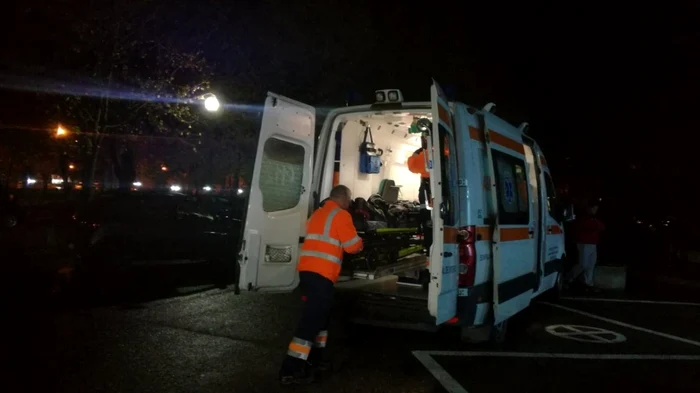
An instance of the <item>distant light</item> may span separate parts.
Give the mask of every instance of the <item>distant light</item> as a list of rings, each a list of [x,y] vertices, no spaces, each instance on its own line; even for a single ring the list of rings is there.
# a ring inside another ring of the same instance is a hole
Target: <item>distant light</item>
[[[35,184],[36,182],[36,180],[31,178],[27,178],[27,179],[26,183],[29,184]]]
[[[161,168],[161,170],[165,172],[166,171],[168,170],[168,167],[164,165],[162,165]]]
[[[67,134],[67,130],[60,125],[57,127],[56,134],[58,136],[63,136]]]
[[[68,168],[72,170],[73,169],[75,169],[75,165],[73,164],[69,164]]]
[[[206,98],[205,97],[204,104],[205,108],[207,111],[214,112],[218,111],[220,107],[220,103],[218,99],[215,95],[211,95]]]
[[[65,180],[61,179],[52,178],[51,181],[52,184],[61,184],[65,182],[63,181]]]
[[[133,182],[133,186],[137,187],[141,187],[142,185],[143,184],[139,181],[135,181],[137,182]]]
[[[237,192],[239,195],[243,193],[244,191],[243,189],[239,188],[237,191]]]
[[[181,187],[178,185],[171,185],[170,188],[171,191],[177,192],[181,190]]]
[[[213,189],[209,186],[204,186],[203,189],[205,192],[208,192],[212,190]]]

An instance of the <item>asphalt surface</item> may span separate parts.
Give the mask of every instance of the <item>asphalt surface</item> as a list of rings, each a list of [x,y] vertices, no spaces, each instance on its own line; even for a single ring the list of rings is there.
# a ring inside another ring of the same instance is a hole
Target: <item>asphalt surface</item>
[[[29,311],[19,306],[6,309],[7,320],[3,327],[3,365],[0,376],[7,392],[255,392],[297,391],[304,392],[555,392],[613,392],[632,391],[697,392],[700,385],[700,305],[644,303],[563,299],[555,306],[538,302],[511,322],[509,340],[499,348],[461,344],[452,329],[437,334],[366,327],[332,326],[329,342],[334,351],[338,372],[308,387],[282,388],[277,383],[278,368],[297,319],[300,301],[297,295],[234,294],[230,291],[213,290],[185,297],[128,305]],[[548,327],[571,324],[575,328],[559,327],[554,331],[574,333],[562,338],[546,332]],[[626,296],[601,294],[597,297],[621,298]],[[598,342],[575,341],[572,336]],[[586,329],[598,331],[595,336],[586,333]]]

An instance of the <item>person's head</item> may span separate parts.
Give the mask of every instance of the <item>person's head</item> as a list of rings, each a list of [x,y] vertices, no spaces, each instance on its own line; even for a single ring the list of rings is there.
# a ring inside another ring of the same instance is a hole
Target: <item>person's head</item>
[[[339,185],[332,188],[330,195],[330,199],[337,203],[340,207],[347,210],[350,206],[352,201],[352,194],[349,188],[343,185]]]

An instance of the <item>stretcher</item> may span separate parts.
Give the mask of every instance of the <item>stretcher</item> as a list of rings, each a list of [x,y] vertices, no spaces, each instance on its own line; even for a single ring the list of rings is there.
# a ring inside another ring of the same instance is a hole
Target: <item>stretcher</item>
[[[427,267],[428,259],[425,253],[423,241],[418,228],[378,228],[373,230],[358,232],[359,236],[363,239],[364,249],[361,253],[354,255],[345,255],[342,268],[343,274],[354,278],[372,280],[390,275],[394,275],[404,272],[421,270]]]

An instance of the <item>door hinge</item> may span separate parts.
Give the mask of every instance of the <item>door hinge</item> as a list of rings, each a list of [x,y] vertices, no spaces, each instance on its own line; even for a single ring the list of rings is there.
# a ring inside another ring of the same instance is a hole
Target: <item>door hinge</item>
[[[466,187],[467,185],[467,180],[462,178],[458,178],[457,183],[459,187]]]

